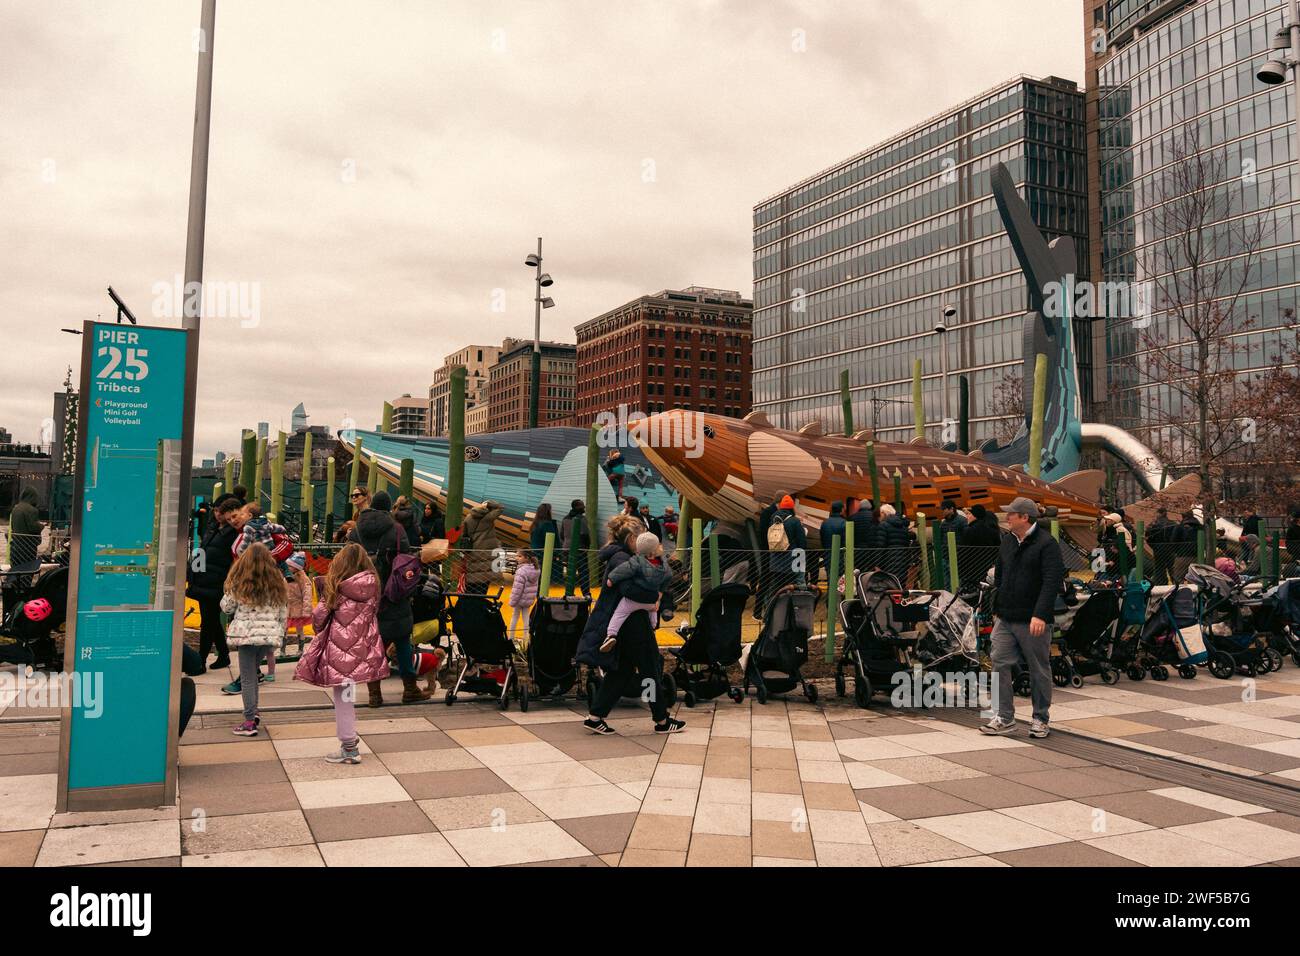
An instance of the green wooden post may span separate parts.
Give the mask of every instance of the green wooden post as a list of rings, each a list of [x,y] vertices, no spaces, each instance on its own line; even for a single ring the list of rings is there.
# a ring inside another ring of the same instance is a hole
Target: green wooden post
[[[370,459],[368,465],[368,470],[367,491],[372,498],[380,488],[380,470],[376,455],[372,449],[370,455]]]
[[[570,596],[576,591],[577,571],[580,549],[580,527],[576,520],[571,529],[566,566],[565,587],[565,595]]]
[[[916,517],[917,533],[920,555],[920,578],[921,588],[928,590],[930,586],[929,539],[926,518],[923,513],[919,512]]]
[[[599,522],[599,446],[600,426],[594,424],[589,431],[586,463],[585,508],[585,516],[588,530],[589,546],[587,556],[587,579],[588,587],[596,581],[598,570],[598,560],[597,553],[601,543],[598,532]],[[579,537],[575,533],[574,540]]]
[[[545,536],[544,548],[539,586],[539,598],[548,596],[550,587],[553,564],[555,540],[555,533],[548,531]]]
[[[300,478],[300,505],[305,506],[306,522],[305,540],[312,541],[312,530],[314,526],[314,485],[311,480],[312,476],[311,468],[312,460],[312,435],[310,431],[304,433],[304,447],[302,465],[302,472]]]
[[[717,533],[711,533],[707,539],[709,548],[710,566],[710,575],[711,587],[715,588],[719,586],[721,579],[720,557]]]
[[[925,416],[923,394],[922,369],[922,363],[919,358],[914,360],[913,371],[913,386],[914,434],[916,438],[925,439]]]
[[[1052,535],[1056,541],[1060,542],[1060,522],[1058,518],[1052,518],[1050,527]]]
[[[234,458],[228,457],[224,463],[223,490],[228,491],[234,488]]]
[[[283,507],[283,486],[284,470],[287,454],[287,435],[282,431],[278,431],[277,446],[275,459],[271,464],[271,509],[279,518]]]
[[[897,512],[900,516],[904,515],[902,488],[901,482],[902,480],[901,471],[896,467],[893,477],[894,493],[894,505]]]
[[[949,531],[947,537],[947,555],[950,590],[952,594],[957,594],[960,588],[960,582],[957,558],[957,535],[955,531]]]
[[[346,495],[345,510],[345,518],[355,518],[357,512],[355,504],[351,504],[351,493],[360,483],[360,469],[362,460],[363,444],[363,437],[358,435],[355,439],[352,462],[350,468],[350,477]]]
[[[260,504],[263,478],[267,470],[267,439],[259,439],[258,444],[254,486],[248,489],[252,500]]]
[[[702,535],[702,518],[691,518],[691,586],[690,621],[693,627],[697,622],[701,598],[702,574],[702,550],[699,545]]]
[[[400,468],[399,495],[405,496],[409,504],[414,508],[415,504],[413,483],[414,477],[414,459],[405,458],[401,460]]]
[[[690,502],[683,497],[680,511],[677,538],[675,544],[676,550],[680,552],[690,546],[693,542],[690,535]],[[685,556],[680,559],[685,561]]]
[[[855,528],[852,521],[846,521],[844,543],[845,541],[845,552],[843,564],[844,573],[847,581],[853,581],[856,564],[855,559]]]
[[[324,530],[324,541],[328,543],[333,541],[335,525],[335,515],[332,511],[328,511],[325,517]]]
[[[835,651],[835,638],[839,599],[839,591],[838,582],[840,575],[840,535],[833,535],[829,561],[829,568],[827,610],[826,641],[824,660],[828,663],[833,662]]]
[[[332,517],[334,513],[335,479],[335,475],[336,463],[334,457],[330,456],[327,460],[326,465],[327,477],[326,475],[327,486],[325,494],[325,514]]]
[[[392,427],[393,406],[386,401],[383,406],[381,420],[381,432],[385,434],[391,433]],[[390,484],[386,477],[381,474],[376,474],[376,487],[380,490],[388,490]]]
[[[1278,583],[1281,579],[1282,566],[1280,556],[1280,535],[1275,532],[1272,537],[1272,551],[1270,563],[1270,567],[1273,577],[1273,584]]]
[[[214,501],[224,493],[226,487],[223,482],[215,482],[212,492],[212,500]]]
[[[1138,520],[1135,525],[1135,548],[1134,552],[1136,575],[1136,580],[1140,582],[1145,576],[1145,529],[1143,521]]]
[[[840,389],[843,413],[844,427],[844,435],[847,437],[853,435],[854,429],[853,416],[849,384],[849,369],[843,369],[840,374]]]
[[[449,457],[446,489],[445,528],[449,531],[459,530],[462,526],[464,506],[463,498],[465,454],[464,429],[466,368],[458,365],[449,372],[449,401],[448,405],[449,425]],[[450,549],[445,566],[444,581],[454,586],[454,555]],[[456,542],[453,548],[460,551],[460,543]]]
[[[959,377],[959,422],[958,445],[960,451],[966,453],[970,451],[970,385],[968,376],[963,375]]]
[[[252,430],[243,430],[241,438],[241,463],[239,483],[247,489],[250,495],[254,493],[253,474],[256,466],[257,448],[257,439],[256,432]],[[233,489],[234,485],[229,486]]]
[[[881,502],[879,472],[876,460],[874,441],[867,441],[867,456],[870,475],[872,500],[873,509],[878,513]]]
[[[1166,484],[1168,475],[1168,467],[1164,466],[1162,469],[1159,487],[1159,490],[1163,490]]]
[[[1032,414],[1031,422],[1028,473],[1032,477],[1041,479],[1043,434],[1046,400],[1047,374],[1047,358],[1045,354],[1039,353],[1036,358]]]
[[[1197,532],[1196,555],[1195,561],[1198,563],[1205,563],[1204,558],[1206,543],[1206,535],[1204,527]]]

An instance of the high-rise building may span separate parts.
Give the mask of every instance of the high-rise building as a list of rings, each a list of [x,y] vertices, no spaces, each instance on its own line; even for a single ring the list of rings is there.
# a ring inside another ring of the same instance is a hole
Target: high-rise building
[[[649,414],[679,407],[742,418],[750,409],[751,344],[753,303],[736,292],[693,286],[680,290],[666,290],[642,296],[577,326],[577,425],[589,426],[602,411],[617,414],[619,406]]]
[[[393,409],[390,430],[392,434],[418,436],[427,434],[427,421],[429,410],[429,404],[425,399],[412,397],[408,392],[389,402]]]
[[[1266,87],[1255,78],[1283,21],[1287,0],[1165,0],[1084,0],[1089,90],[1089,177],[1100,197],[1091,223],[1094,275],[1107,283],[1153,286],[1153,315],[1107,314],[1105,321],[1107,419],[1130,430],[1179,466],[1179,420],[1193,412],[1166,379],[1169,361],[1157,355],[1188,341],[1188,326],[1174,317],[1178,304],[1168,298],[1188,283],[1169,280],[1170,238],[1190,234],[1202,250],[1195,294],[1231,317],[1222,330],[1234,343],[1231,361],[1239,374],[1267,368],[1296,340],[1286,329],[1297,313],[1300,251],[1297,247],[1293,91],[1290,83]],[[1211,188],[1187,190],[1200,174],[1220,180]],[[1254,232],[1260,239],[1249,252],[1241,240]],[[1182,307],[1196,309],[1184,293]]]
[[[506,339],[499,358],[489,371],[488,400],[488,432],[497,432],[528,428],[533,344],[531,340]],[[573,420],[575,399],[576,345],[567,343],[541,342],[538,427],[569,425]]]
[[[307,414],[305,410],[304,404],[300,402],[293,410],[291,414],[291,431],[295,433],[304,430],[307,426],[309,416]]]
[[[265,439],[269,439],[269,422],[259,422],[257,425],[257,436],[259,440]]]
[[[992,198],[990,172],[998,161],[1005,164],[1038,225],[1049,239],[1065,235],[1075,240],[1082,268],[1087,256],[1083,95],[1072,81],[1021,77],[1003,84],[805,180],[756,206],[754,213],[754,406],[775,424],[794,428],[818,419],[830,433],[843,427],[839,375],[848,368],[855,425],[874,428],[884,440],[908,440],[913,426],[911,383],[914,359],[922,359],[926,420],[938,424],[943,417],[941,344],[947,351],[949,410],[956,416],[959,374],[970,378],[972,442],[1003,433],[1010,414],[998,405],[998,393],[1018,377],[1022,358],[1022,316],[1028,305],[1027,288]],[[1085,337],[1078,354],[1086,397],[1090,371]],[[942,318],[949,331],[935,332]]]
[[[435,370],[429,392],[428,434],[437,437],[447,436],[450,422],[448,405],[450,389],[449,372],[458,365],[466,367],[466,432],[471,433],[469,421],[473,412],[488,402],[488,371],[500,356],[503,347],[488,345],[469,345],[446,357],[443,365]],[[481,433],[486,430],[486,421],[483,426],[477,433]],[[483,417],[482,411],[475,419]]]

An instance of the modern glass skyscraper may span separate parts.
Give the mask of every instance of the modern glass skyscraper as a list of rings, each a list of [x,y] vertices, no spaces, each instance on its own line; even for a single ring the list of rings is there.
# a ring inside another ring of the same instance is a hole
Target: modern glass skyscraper
[[[1089,27],[1090,69],[1095,69],[1096,135],[1094,162],[1100,202],[1094,229],[1103,281],[1169,284],[1161,262],[1173,231],[1161,207],[1168,209],[1182,170],[1199,154],[1215,177],[1216,199],[1202,202],[1210,261],[1204,263],[1206,299],[1237,304],[1234,324],[1227,330],[1238,343],[1231,360],[1240,373],[1267,367],[1287,346],[1285,327],[1296,308],[1300,258],[1295,227],[1292,142],[1294,117],[1291,83],[1268,88],[1255,79],[1256,68],[1267,58],[1272,36],[1282,25],[1285,0],[1085,0],[1085,25]],[[1152,333],[1142,334],[1128,315],[1106,317],[1107,414],[1113,422],[1134,431],[1156,448],[1176,446],[1176,429],[1160,425],[1178,417],[1181,399],[1146,352],[1155,336],[1162,343],[1186,342],[1186,330],[1157,302]],[[1233,237],[1251,233],[1262,220],[1262,242],[1248,257]],[[1244,280],[1244,294],[1237,298],[1237,286]]]
[[[819,419],[829,432],[843,428],[838,375],[849,369],[855,425],[874,428],[883,440],[908,441],[912,430],[911,381],[914,358],[923,359],[925,413],[936,441],[943,410],[939,335],[934,330],[949,305],[957,314],[945,322],[950,412],[957,416],[958,374],[970,376],[973,443],[995,436],[1000,426],[994,391],[1022,368],[1022,316],[1029,302],[1026,287],[991,194],[990,173],[996,162],[1004,162],[1047,238],[1070,236],[1078,248],[1081,275],[1086,274],[1087,217],[1083,95],[1072,81],[1019,77],[810,178],[759,204],[754,211],[754,407],[779,426],[794,427]],[[1087,334],[1078,336],[1086,402],[1090,367]]]

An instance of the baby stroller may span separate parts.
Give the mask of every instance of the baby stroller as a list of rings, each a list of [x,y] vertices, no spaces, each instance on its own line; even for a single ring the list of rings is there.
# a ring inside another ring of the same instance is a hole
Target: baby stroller
[[[558,704],[577,682],[579,669],[574,660],[580,638],[588,620],[591,602],[587,597],[571,595],[560,597],[542,597],[533,606],[529,621],[529,639],[525,655],[527,679],[517,680],[520,711],[528,711],[530,697],[547,697]]]
[[[839,614],[845,636],[843,653],[837,665],[835,681],[837,695],[842,696],[847,692],[845,669],[852,667],[855,703],[861,708],[867,708],[876,689],[892,684],[895,673],[911,671],[920,661],[917,651],[920,624],[930,621],[934,595],[929,592],[913,593],[903,588],[898,579],[888,571],[858,571],[855,585],[856,597],[840,603]]]
[[[1150,611],[1139,635],[1134,659],[1127,667],[1127,676],[1133,680],[1143,680],[1148,673],[1157,681],[1168,680],[1170,666],[1176,668],[1180,676],[1186,679],[1195,678],[1197,665],[1204,665],[1209,659],[1201,632],[1200,600],[1197,588],[1185,584],[1177,586],[1156,586],[1150,593]]]
[[[501,711],[508,709],[510,697],[516,686],[515,645],[508,637],[506,624],[502,615],[499,595],[453,592],[445,595],[450,602],[450,618],[454,637],[459,647],[460,668],[456,681],[444,698],[448,706],[454,704],[462,689],[473,693],[490,694],[497,699]],[[470,668],[477,668],[478,674],[467,677]]]
[[[1254,611],[1260,604],[1260,598],[1248,599],[1241,594],[1240,586],[1219,570],[1208,565],[1192,564],[1186,575],[1187,582],[1197,589],[1201,628],[1209,658],[1209,667],[1212,674],[1221,679],[1229,678],[1239,671],[1249,676],[1269,672],[1281,666],[1282,658],[1278,652],[1267,647],[1257,631],[1254,621]]]
[[[1121,629],[1124,600],[1124,583],[1116,579],[1091,586],[1085,585],[1075,591],[1075,603],[1063,614],[1058,615],[1055,623],[1059,634],[1056,643],[1059,653],[1053,655],[1051,662],[1053,681],[1059,687],[1071,686],[1077,688],[1082,686],[1084,677],[1098,675],[1106,685],[1118,683],[1120,671],[1116,661],[1129,657],[1119,647],[1118,635]]]
[[[750,685],[754,684],[759,703],[766,703],[769,694],[785,694],[799,686],[810,703],[817,700],[817,688],[802,676],[801,669],[808,656],[807,646],[813,631],[815,607],[819,592],[810,588],[789,586],[776,594],[768,606],[762,630],[757,640],[751,645],[745,665],[743,694],[747,694]]]
[[[67,610],[68,570],[67,566],[56,566],[38,572],[34,581],[22,595],[22,599],[9,609],[0,625],[0,664],[13,664],[57,671],[62,665],[51,633],[64,624]]]
[[[1257,605],[1253,610],[1254,623],[1260,633],[1264,635],[1270,649],[1282,656],[1290,656],[1295,665],[1300,666],[1300,580],[1289,579],[1261,594]]]
[[[703,593],[695,625],[683,624],[677,632],[685,639],[683,645],[670,650],[677,662],[673,671],[663,674],[664,691],[671,705],[675,700],[678,686],[684,691],[684,701],[687,707],[694,707],[698,700],[711,700],[725,693],[735,702],[743,701],[744,693],[730,684],[726,670],[741,657],[741,629],[744,611],[750,595],[749,587],[740,581],[721,584]]]

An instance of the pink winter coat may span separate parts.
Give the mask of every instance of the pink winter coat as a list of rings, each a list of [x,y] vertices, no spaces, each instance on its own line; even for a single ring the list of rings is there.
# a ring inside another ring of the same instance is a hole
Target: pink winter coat
[[[515,573],[508,604],[514,608],[530,608],[536,600],[539,590],[540,578],[540,570],[536,565],[525,563],[519,565]]]
[[[378,579],[369,571],[355,574],[340,584],[338,606],[331,612],[322,600],[312,614],[315,635],[297,664],[294,677],[316,687],[332,687],[379,680],[390,674],[376,620],[379,594]]]

